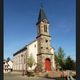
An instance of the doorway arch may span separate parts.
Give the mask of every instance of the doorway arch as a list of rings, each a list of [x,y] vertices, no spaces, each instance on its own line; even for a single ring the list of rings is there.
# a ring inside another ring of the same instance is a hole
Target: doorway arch
[[[51,60],[48,58],[46,58],[45,61],[45,70],[47,71],[51,71]]]

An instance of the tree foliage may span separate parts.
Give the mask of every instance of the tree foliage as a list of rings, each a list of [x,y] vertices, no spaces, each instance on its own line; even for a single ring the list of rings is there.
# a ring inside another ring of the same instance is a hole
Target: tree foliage
[[[64,51],[61,47],[58,49],[58,57],[60,60],[64,59],[64,54],[65,56]]]
[[[64,51],[60,46],[57,53],[56,51],[55,54],[55,61],[57,65],[58,66],[60,66],[63,70],[64,60],[64,55],[65,57]]]
[[[58,62],[58,56],[56,52],[54,54],[55,63],[57,64]]]
[[[69,55],[66,59],[65,68],[65,69],[72,70],[76,70],[76,62],[74,62],[74,59],[73,61]]]
[[[66,70],[76,70],[76,62],[74,62],[74,59],[73,61],[69,55],[67,58],[65,58],[65,54],[63,49],[60,47],[59,47],[58,51],[54,53],[54,57],[57,69],[59,65],[61,68],[61,69]]]
[[[27,58],[27,64],[30,68],[31,67],[34,65],[35,61],[32,54]]]

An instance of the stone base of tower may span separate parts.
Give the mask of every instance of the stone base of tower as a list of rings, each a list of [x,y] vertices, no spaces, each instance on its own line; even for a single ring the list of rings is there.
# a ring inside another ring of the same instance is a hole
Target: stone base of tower
[[[47,53],[42,53],[37,55],[37,61],[38,59],[37,64],[37,69],[36,67],[37,71],[41,72],[52,71],[54,70],[53,65],[53,54]]]

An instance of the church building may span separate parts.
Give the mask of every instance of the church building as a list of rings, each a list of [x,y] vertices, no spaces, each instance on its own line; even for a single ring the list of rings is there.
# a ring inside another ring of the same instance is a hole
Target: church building
[[[35,40],[30,43],[26,45],[21,49],[15,53],[13,55],[13,70],[20,71],[28,69],[29,71],[30,67],[27,66],[27,59],[31,54],[33,57],[35,62],[31,69],[35,70],[37,68],[41,70],[42,71],[50,71],[56,69],[56,67],[54,57],[54,49],[51,45],[50,40],[51,42],[51,37],[49,31],[49,22],[46,16],[43,8],[41,6],[39,13],[38,20],[36,24],[37,28],[37,35]]]

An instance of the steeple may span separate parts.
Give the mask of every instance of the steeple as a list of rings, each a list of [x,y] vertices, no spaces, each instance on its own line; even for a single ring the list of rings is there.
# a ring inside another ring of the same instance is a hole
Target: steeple
[[[39,12],[38,20],[37,24],[42,21],[46,20],[48,24],[49,22],[46,16],[42,5]]]
[[[51,49],[51,42],[50,44],[51,38],[51,37],[49,33],[49,22],[46,16],[43,8],[41,4],[41,7],[39,13],[38,20],[36,26],[37,24],[37,38],[36,36],[37,42],[37,48],[38,52],[37,55],[37,61],[38,65],[37,66],[40,71],[46,71],[44,70],[48,71],[51,71],[53,68],[53,64],[52,66],[53,62],[53,55],[51,51],[52,47]]]

